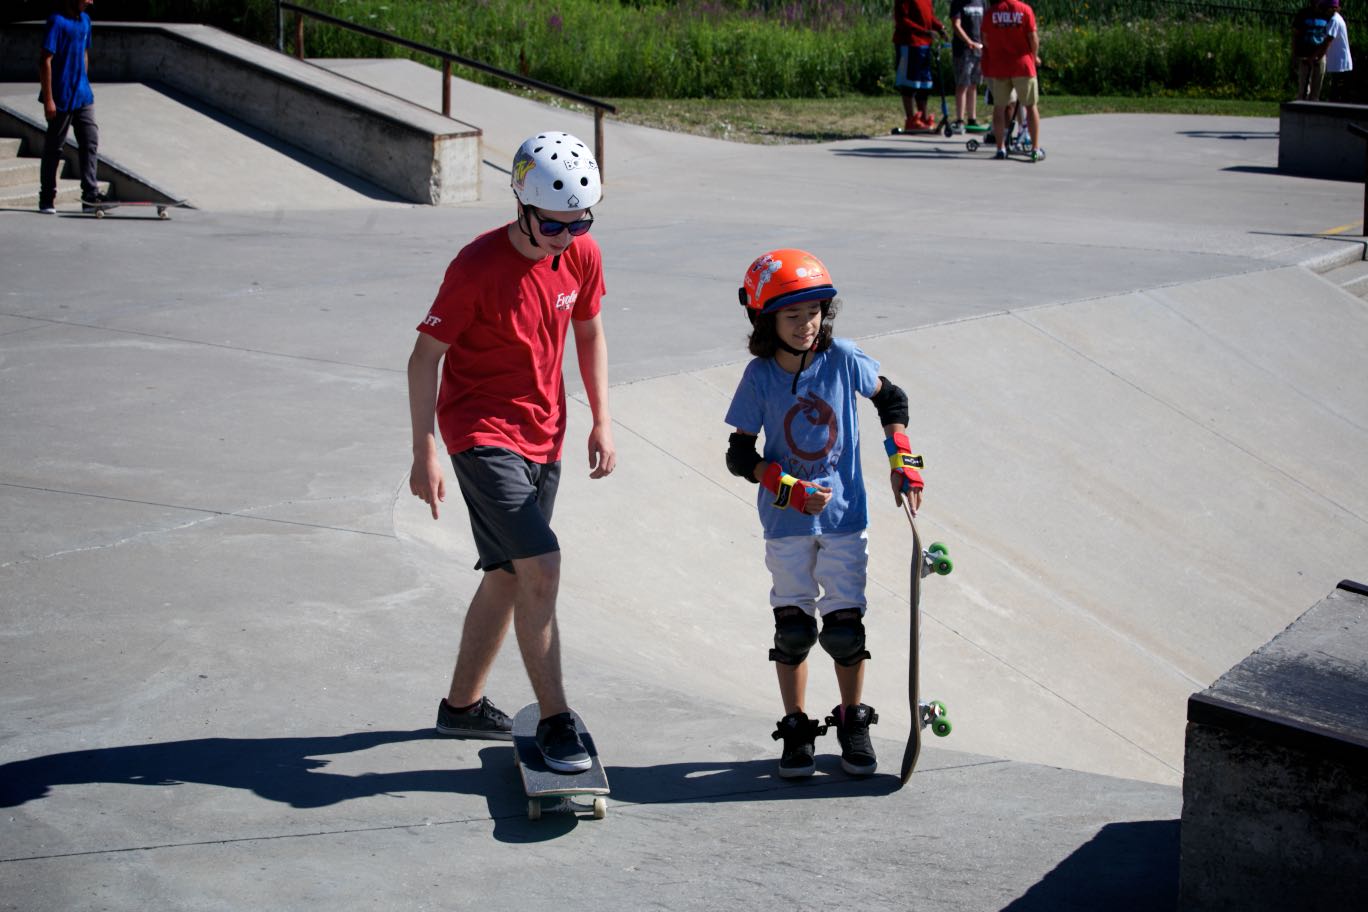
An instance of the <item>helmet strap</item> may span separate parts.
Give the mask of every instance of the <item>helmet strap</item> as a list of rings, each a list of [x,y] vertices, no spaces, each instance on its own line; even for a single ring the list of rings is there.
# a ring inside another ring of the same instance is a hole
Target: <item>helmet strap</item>
[[[531,223],[529,211],[532,207],[519,200],[520,207],[518,221],[518,227],[527,237],[534,248],[540,247],[531,228]]]

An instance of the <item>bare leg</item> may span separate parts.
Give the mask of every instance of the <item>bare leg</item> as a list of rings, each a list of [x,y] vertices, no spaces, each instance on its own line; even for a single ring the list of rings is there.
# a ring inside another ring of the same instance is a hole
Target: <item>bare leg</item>
[[[863,685],[865,662],[861,661],[858,665],[850,666],[834,665],[843,707],[859,705],[862,700]]]
[[[993,130],[998,150],[1004,150],[1006,139],[1006,129],[1008,120],[1007,111],[1007,105],[995,105],[993,111]]]
[[[966,111],[970,109],[971,87],[967,85],[960,85],[956,87],[955,96],[955,120],[961,122],[965,120]]]
[[[901,95],[906,120],[911,120],[916,110],[913,93],[908,92],[903,92]]]
[[[1040,149],[1040,116],[1037,104],[1027,107],[1027,124],[1032,144],[1033,149]]]
[[[808,667],[805,661],[797,666],[780,663],[775,663],[782,701],[784,705],[786,715],[796,712],[803,712],[808,673]]]
[[[569,709],[563,685],[556,611],[560,569],[560,553],[553,553],[513,561],[518,586],[514,598],[514,629],[529,679],[544,718],[564,712]]]
[[[459,708],[471,705],[483,696],[487,678],[513,617],[517,581],[514,575],[501,570],[486,572],[468,608],[447,701],[451,706]]]

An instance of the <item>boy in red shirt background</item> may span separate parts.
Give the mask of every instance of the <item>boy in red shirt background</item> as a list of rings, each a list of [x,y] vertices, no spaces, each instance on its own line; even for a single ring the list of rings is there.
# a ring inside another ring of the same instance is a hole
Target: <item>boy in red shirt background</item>
[[[927,113],[927,104],[933,81],[931,70],[933,35],[938,33],[943,41],[947,35],[944,25],[934,16],[930,0],[895,0],[893,5],[895,61],[895,84],[901,94],[905,115],[904,133],[935,129],[935,118]]]
[[[989,80],[994,100],[993,129],[997,144],[995,159],[1006,160],[1007,110],[1014,89],[1019,103],[1025,107],[1031,142],[1031,161],[1039,161],[1045,159],[1045,151],[1040,145],[1040,119],[1038,107],[1037,67],[1039,59],[1039,42],[1035,16],[1031,7],[1020,0],[991,0],[982,28],[983,44],[982,73]]]

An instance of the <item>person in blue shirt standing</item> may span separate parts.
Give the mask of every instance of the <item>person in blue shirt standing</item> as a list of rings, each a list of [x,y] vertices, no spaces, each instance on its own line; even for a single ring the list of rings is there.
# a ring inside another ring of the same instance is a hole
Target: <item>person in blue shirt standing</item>
[[[868,729],[878,716],[862,699],[866,647],[865,630],[868,510],[860,461],[857,401],[870,397],[885,431],[895,503],[907,496],[914,510],[920,506],[923,483],[905,433],[909,403],[904,392],[878,373],[879,365],[850,340],[833,337],[837,292],[824,265],[814,255],[799,249],[775,249],[756,259],[746,271],[738,296],[753,326],[748,346],[752,355],[724,419],[733,428],[725,461],[731,473],[758,485],[757,503],[773,585],[769,598],[775,621],[774,647],[768,655],[775,662],[785,714],[772,737],[784,743],[778,771],[783,778],[809,777],[815,770],[815,739],[827,728],[804,713],[808,652],[817,644],[833,658],[841,700],[825,722],[836,727],[845,772],[859,777],[874,774],[877,764]],[[764,433],[763,455],[756,450],[759,434]]]
[[[85,11],[94,0],[60,0],[57,10],[48,17],[39,65],[40,101],[43,105],[47,128],[41,162],[39,211],[54,214],[57,181],[62,149],[69,131],[74,131],[78,143],[83,204],[88,207],[105,201],[99,192],[97,174],[99,134],[94,112],[94,100],[88,77],[88,56],[91,43],[91,21]]]

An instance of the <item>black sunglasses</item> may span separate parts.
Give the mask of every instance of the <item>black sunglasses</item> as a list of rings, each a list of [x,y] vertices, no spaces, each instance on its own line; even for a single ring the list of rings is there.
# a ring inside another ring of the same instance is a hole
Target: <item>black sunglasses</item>
[[[553,237],[558,235],[563,231],[567,229],[572,236],[581,236],[590,230],[594,219],[591,210],[584,218],[569,222],[550,219],[539,216],[538,222],[540,231],[544,236]]]

